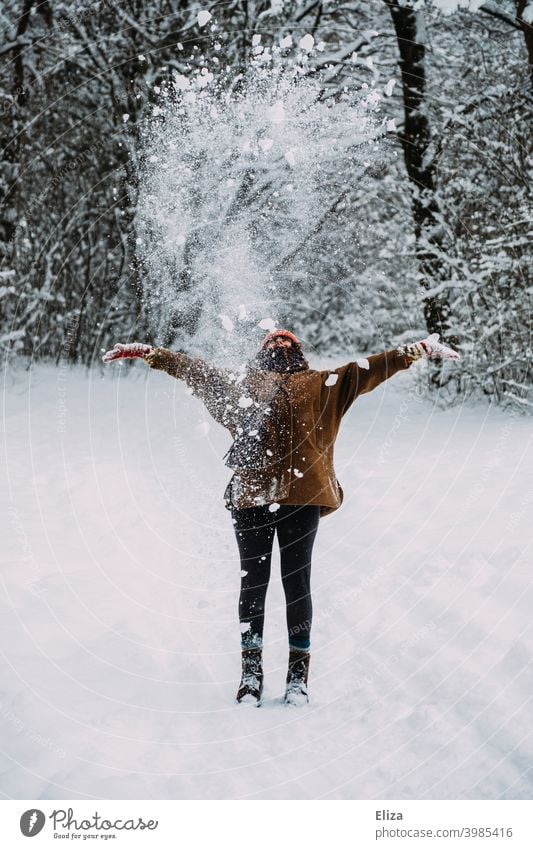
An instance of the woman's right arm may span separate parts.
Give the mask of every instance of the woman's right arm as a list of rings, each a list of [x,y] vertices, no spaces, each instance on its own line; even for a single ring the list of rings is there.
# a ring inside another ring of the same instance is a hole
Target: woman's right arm
[[[201,399],[211,416],[220,424],[233,431],[237,414],[239,392],[235,380],[235,376],[223,369],[210,365],[200,358],[192,357],[179,352],[174,352],[164,348],[155,348],[145,358],[145,362],[152,368],[164,371],[170,375],[185,381],[195,396]]]
[[[152,368],[162,371],[178,379],[184,380],[195,395],[201,399],[209,412],[216,421],[231,430],[235,421],[239,394],[235,382],[229,372],[210,365],[201,359],[159,347],[155,348],[141,343],[132,343],[125,345],[118,344],[102,358],[106,364],[117,359],[132,358],[141,358]]]
[[[176,352],[163,348],[155,348],[146,344],[136,342],[125,344],[118,343],[101,358],[105,364],[121,359],[129,359],[138,358],[142,359],[152,368],[164,371],[175,378],[185,380],[196,394],[201,394],[208,385],[223,379],[224,375],[223,371],[210,366],[201,359],[190,357],[182,353]]]

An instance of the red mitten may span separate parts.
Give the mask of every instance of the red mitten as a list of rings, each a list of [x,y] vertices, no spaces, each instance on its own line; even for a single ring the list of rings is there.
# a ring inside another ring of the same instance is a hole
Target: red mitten
[[[439,342],[439,333],[434,333],[418,343],[422,348],[429,359],[440,359],[459,360],[461,359],[460,354],[449,347]]]
[[[108,363],[119,359],[128,358],[144,358],[153,351],[152,350],[151,346],[137,342],[126,344],[117,343],[112,350],[106,352],[102,358],[104,363]]]

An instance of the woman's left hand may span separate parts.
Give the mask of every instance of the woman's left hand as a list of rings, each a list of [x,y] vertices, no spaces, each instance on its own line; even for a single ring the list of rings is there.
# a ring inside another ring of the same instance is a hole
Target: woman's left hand
[[[417,343],[421,346],[428,359],[437,359],[460,360],[461,358],[460,354],[451,348],[439,342],[439,333],[434,333]]]

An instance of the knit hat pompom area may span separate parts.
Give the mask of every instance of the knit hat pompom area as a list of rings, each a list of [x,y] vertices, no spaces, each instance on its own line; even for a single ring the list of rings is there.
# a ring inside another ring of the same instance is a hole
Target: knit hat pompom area
[[[270,332],[263,340],[261,347],[261,351],[273,340],[278,337],[284,337],[291,340],[293,344],[301,348],[301,343],[295,335],[291,331],[284,329],[278,329]]]

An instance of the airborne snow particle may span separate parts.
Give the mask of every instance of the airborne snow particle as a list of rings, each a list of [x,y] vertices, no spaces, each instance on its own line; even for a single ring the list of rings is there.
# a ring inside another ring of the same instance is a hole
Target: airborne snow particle
[[[338,374],[334,373],[331,373],[327,378],[325,382],[326,387],[327,386],[334,386],[336,383],[338,379]]]
[[[219,319],[220,317],[224,329],[230,332],[234,330],[234,325],[232,320],[227,315],[223,314],[219,314]]]
[[[285,108],[281,100],[275,102],[272,106],[267,109],[267,115],[270,120],[273,124],[282,124],[285,120]]]
[[[284,153],[284,157],[288,163],[289,165],[293,166],[296,164],[296,160],[294,148],[291,148],[291,149]]]
[[[246,408],[250,407],[253,403],[252,397],[248,397],[243,395],[239,398],[238,402],[238,406],[242,408]]]
[[[207,10],[203,10],[198,13],[198,26],[201,27],[205,26],[211,19],[212,17],[211,13]]]
[[[245,633],[250,630],[251,626],[251,622],[247,622],[245,623],[241,623],[240,626],[240,632],[244,634]]]
[[[259,141],[259,145],[263,152],[268,152],[274,144],[274,140],[270,138],[266,138]]]
[[[269,512],[275,512],[279,510],[280,506],[280,504],[276,502],[274,502],[270,504],[268,508]]]
[[[397,129],[395,119],[393,118],[389,120],[388,119],[386,126],[387,131],[392,132],[396,132]]]
[[[291,47],[293,43],[292,36],[289,34],[280,40],[280,47],[284,49],[286,49]]]
[[[356,360],[356,364],[361,368],[369,370],[369,363],[368,359],[364,358],[360,358]]]
[[[299,47],[307,52],[311,52],[313,48],[314,44],[314,38],[311,34],[307,34],[299,41]]]
[[[396,80],[394,79],[390,79],[387,83],[384,89],[384,93],[387,97],[391,97],[395,84],[396,86]]]
[[[273,318],[264,318],[266,319],[262,319],[258,324],[258,327],[265,330],[271,330],[269,331],[276,329],[276,325],[272,319]]]
[[[184,91],[190,87],[190,81],[184,74],[174,73],[174,81],[176,86],[180,91]]]

